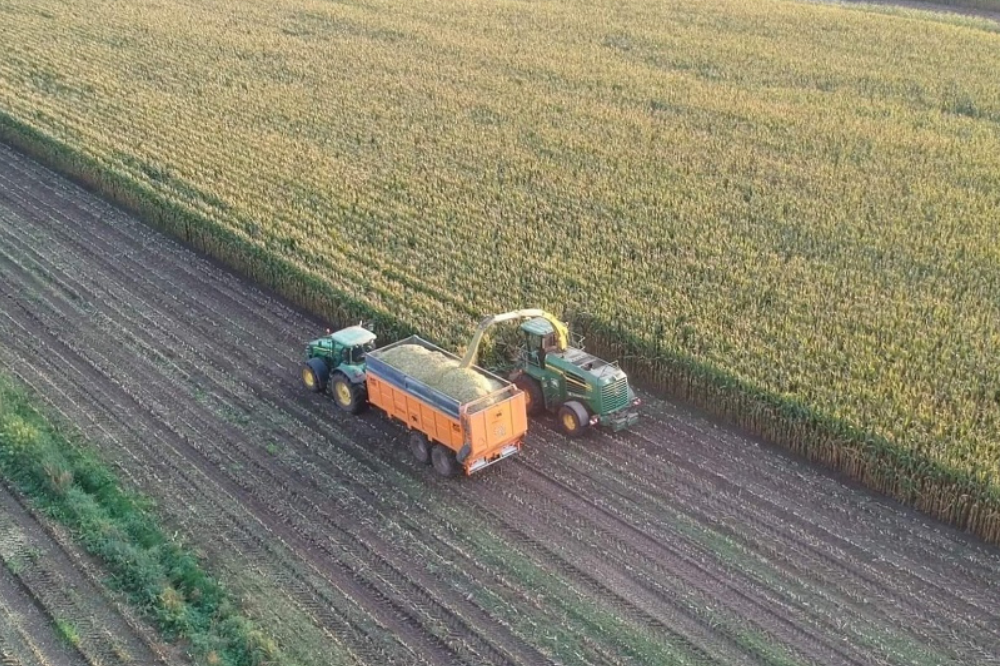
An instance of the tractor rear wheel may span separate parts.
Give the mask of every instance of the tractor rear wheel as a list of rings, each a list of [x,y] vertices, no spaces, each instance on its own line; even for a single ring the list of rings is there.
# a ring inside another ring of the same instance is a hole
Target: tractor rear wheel
[[[340,409],[351,414],[357,414],[363,410],[367,405],[367,399],[366,392],[362,385],[352,383],[341,371],[334,374],[331,384],[331,389],[333,394],[334,400]]]
[[[422,433],[414,431],[410,436],[409,447],[412,454],[418,463],[425,465],[431,463],[432,454],[431,453],[431,445],[426,436]]]
[[[320,358],[311,358],[302,365],[301,372],[301,376],[304,386],[309,390],[313,392],[321,392],[325,390],[329,375],[329,368],[326,362]]]
[[[585,431],[589,424],[589,416],[587,410],[580,402],[574,401],[568,401],[561,406],[558,412],[558,417],[560,428],[568,437],[575,438],[581,436]]]
[[[544,405],[544,395],[541,386],[538,381],[529,375],[525,374],[521,374],[514,379],[513,384],[525,394],[526,411],[529,416],[535,416],[542,412]]]
[[[433,447],[431,454],[433,467],[438,474],[444,477],[454,477],[461,471],[461,467],[457,461],[455,453],[442,445],[438,444]]]

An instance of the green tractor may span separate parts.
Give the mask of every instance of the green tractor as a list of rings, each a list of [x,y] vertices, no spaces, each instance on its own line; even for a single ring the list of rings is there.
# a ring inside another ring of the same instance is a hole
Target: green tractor
[[[302,380],[307,389],[316,392],[323,392],[329,387],[335,402],[342,410],[354,414],[363,411],[367,405],[366,386],[366,354],[375,348],[376,335],[361,326],[352,326],[309,342],[306,348],[306,360],[301,369]]]
[[[484,318],[480,324],[462,362],[464,368],[473,363],[485,331],[494,324],[515,319],[529,319],[519,327],[524,336],[524,343],[513,366],[506,369],[512,382],[525,393],[529,417],[546,410],[556,413],[560,428],[567,436],[578,437],[591,426],[605,427],[617,432],[634,425],[639,417],[637,409],[641,403],[629,385],[627,374],[615,363],[609,363],[577,347],[569,347],[567,327],[553,315],[537,309],[524,309]]]

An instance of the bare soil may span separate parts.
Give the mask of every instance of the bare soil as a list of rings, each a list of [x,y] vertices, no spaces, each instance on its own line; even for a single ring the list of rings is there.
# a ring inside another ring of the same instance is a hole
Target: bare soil
[[[304,343],[325,326],[6,148],[0,150],[0,368],[21,378],[82,431],[131,483],[155,498],[169,527],[199,549],[245,606],[301,663],[350,664],[1000,664],[1000,551],[670,403],[646,394],[643,420],[631,432],[567,440],[544,418],[533,423],[523,454],[469,479],[443,480],[408,457],[405,430],[373,411],[356,418],[339,412],[328,397],[306,393],[297,372]]]

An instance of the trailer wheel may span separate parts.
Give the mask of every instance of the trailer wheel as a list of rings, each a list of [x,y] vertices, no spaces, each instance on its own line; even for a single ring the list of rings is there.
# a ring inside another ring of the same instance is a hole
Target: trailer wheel
[[[573,438],[581,436],[584,432],[589,424],[589,417],[586,408],[580,403],[576,401],[568,401],[561,406],[558,413],[559,424],[562,431],[569,437]]]
[[[521,390],[525,395],[526,411],[529,416],[534,416],[540,413],[544,407],[544,395],[541,387],[538,381],[529,375],[522,374],[515,378],[513,382],[517,388]]]
[[[301,376],[304,386],[309,390],[313,392],[321,392],[325,390],[329,375],[329,368],[326,362],[320,358],[311,358],[302,365],[301,372]]]
[[[431,452],[433,467],[438,474],[445,477],[454,477],[462,470],[453,451],[439,444],[434,446]]]
[[[418,463],[425,465],[431,463],[432,453],[431,445],[426,436],[422,433],[414,431],[410,436],[409,446],[412,454]]]
[[[331,386],[334,399],[336,403],[342,410],[351,414],[357,414],[363,410],[367,405],[367,398],[365,390],[361,385],[351,383],[347,376],[340,372],[334,374]]]

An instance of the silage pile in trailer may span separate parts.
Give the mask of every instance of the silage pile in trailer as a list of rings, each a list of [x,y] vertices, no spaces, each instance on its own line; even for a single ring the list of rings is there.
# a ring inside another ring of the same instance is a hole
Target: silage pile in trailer
[[[440,353],[415,344],[405,344],[384,351],[378,356],[382,361],[395,368],[462,403],[469,402],[483,397],[503,387],[500,383],[481,374],[471,368],[459,368],[459,362]]]

